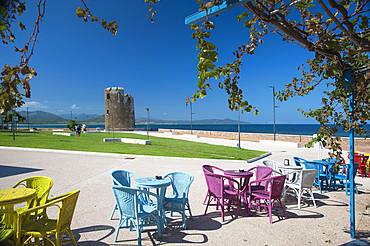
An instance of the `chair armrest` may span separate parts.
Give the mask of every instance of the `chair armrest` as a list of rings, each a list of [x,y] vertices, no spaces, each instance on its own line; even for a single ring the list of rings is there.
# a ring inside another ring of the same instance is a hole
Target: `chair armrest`
[[[21,211],[18,212],[19,217],[20,216],[23,216],[30,213],[35,212],[39,210],[45,209],[45,208],[53,206],[59,207],[59,205],[55,204],[59,202],[59,200],[54,200],[56,201],[49,202],[45,204],[37,206]]]
[[[236,180],[232,178],[227,176],[223,176],[223,178],[227,179],[227,180],[237,184],[237,189],[239,193],[240,187],[240,183]]]

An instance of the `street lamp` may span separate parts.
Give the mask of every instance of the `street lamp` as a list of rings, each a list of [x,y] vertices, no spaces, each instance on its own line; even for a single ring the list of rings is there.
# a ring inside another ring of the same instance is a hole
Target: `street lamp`
[[[269,86],[269,88],[272,88],[273,94],[273,113],[274,129],[273,131],[274,135],[274,141],[276,141],[276,130],[275,115],[275,109],[279,107],[280,106],[275,106],[275,90],[274,86]]]
[[[145,111],[147,111],[147,139],[149,139],[149,108],[146,108]]]
[[[188,101],[190,102],[190,110],[191,124],[191,136],[192,134],[193,129],[192,124],[192,115],[196,113],[193,113],[192,110],[192,101],[193,97],[188,97]]]
[[[240,107],[239,105],[238,112],[238,138],[239,142],[238,140],[239,144],[238,142],[238,148],[241,149],[240,138]]]

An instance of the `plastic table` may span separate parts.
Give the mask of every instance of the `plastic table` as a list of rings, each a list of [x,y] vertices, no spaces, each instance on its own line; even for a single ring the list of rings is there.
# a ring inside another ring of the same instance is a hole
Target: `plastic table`
[[[138,178],[134,180],[134,183],[137,188],[140,188],[148,190],[151,189],[156,189],[158,197],[158,202],[157,200],[158,205],[159,215],[162,218],[161,225],[164,233],[164,225],[167,224],[163,205],[165,197],[166,189],[171,183],[171,179],[167,178],[162,178],[158,179],[155,177],[144,177],[142,178]]]
[[[14,205],[30,201],[36,197],[36,191],[35,189],[27,188],[9,188],[11,189],[6,189],[0,190],[0,209],[4,208],[8,210],[14,210]],[[15,233],[15,244],[18,245],[20,244],[20,240],[18,227],[18,223],[17,222],[15,228],[13,228]],[[13,221],[18,219],[11,216],[6,216],[5,220],[5,224],[9,226],[13,225]]]
[[[243,199],[243,203],[244,203],[246,209],[247,209],[248,199],[249,183],[250,178],[253,176],[253,172],[250,172],[242,170],[225,170],[224,173],[225,176],[232,178],[239,178],[240,180],[240,192],[239,196]]]

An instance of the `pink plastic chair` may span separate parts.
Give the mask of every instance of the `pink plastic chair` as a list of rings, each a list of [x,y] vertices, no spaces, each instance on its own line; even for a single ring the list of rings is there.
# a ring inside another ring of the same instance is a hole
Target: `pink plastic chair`
[[[272,223],[272,209],[274,206],[274,202],[277,201],[281,207],[275,207],[282,209],[284,214],[285,218],[287,218],[284,208],[281,202],[282,193],[285,183],[286,175],[271,177],[265,179],[252,181],[250,184],[252,185],[254,183],[258,184],[261,182],[265,183],[265,189],[261,190],[260,189],[252,191],[251,185],[249,191],[249,209],[248,213],[250,214],[251,205],[253,201],[258,201],[258,207],[260,212],[260,207],[266,207],[269,211],[269,215],[270,223]],[[264,201],[261,204],[260,200]]]
[[[261,180],[266,178],[271,177],[271,172],[272,174],[273,170],[271,167],[263,166],[256,166],[246,171],[250,172],[254,172],[254,176],[255,180]],[[262,181],[258,182],[254,182],[254,185],[251,185],[252,183],[250,185],[252,191],[255,190],[261,190],[265,189],[266,183],[265,181]]]
[[[216,206],[217,210],[219,205],[221,208],[222,221],[224,221],[224,213],[225,205],[229,212],[230,206],[236,204],[238,209],[238,213],[237,216],[240,215],[240,201],[239,196],[240,188],[239,182],[229,177],[223,175],[206,172],[205,177],[208,189],[206,208],[204,214],[205,216],[207,212],[208,206]],[[233,184],[233,187],[235,187],[235,190],[231,190],[225,189],[225,181]],[[213,200],[215,203],[212,204]]]
[[[207,165],[203,165],[203,170],[204,174],[209,173],[224,174],[224,170],[215,166]],[[205,205],[208,197],[208,192],[203,203],[203,205]],[[226,189],[228,189],[229,185],[227,184],[225,188]]]

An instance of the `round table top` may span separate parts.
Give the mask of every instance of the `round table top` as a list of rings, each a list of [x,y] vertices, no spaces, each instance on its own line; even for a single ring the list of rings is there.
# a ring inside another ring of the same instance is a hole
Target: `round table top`
[[[0,205],[11,205],[20,203],[28,201],[32,199],[36,196],[36,191],[35,189],[27,188],[9,188],[11,189],[6,189],[0,190]]]
[[[134,182],[135,186],[145,188],[157,188],[166,187],[170,185],[171,183],[171,179],[167,178],[156,179],[156,177],[146,177],[142,178],[138,178],[134,180]]]
[[[225,170],[224,173],[226,176],[239,177],[253,176],[253,173],[251,172],[246,171],[242,170]]]

